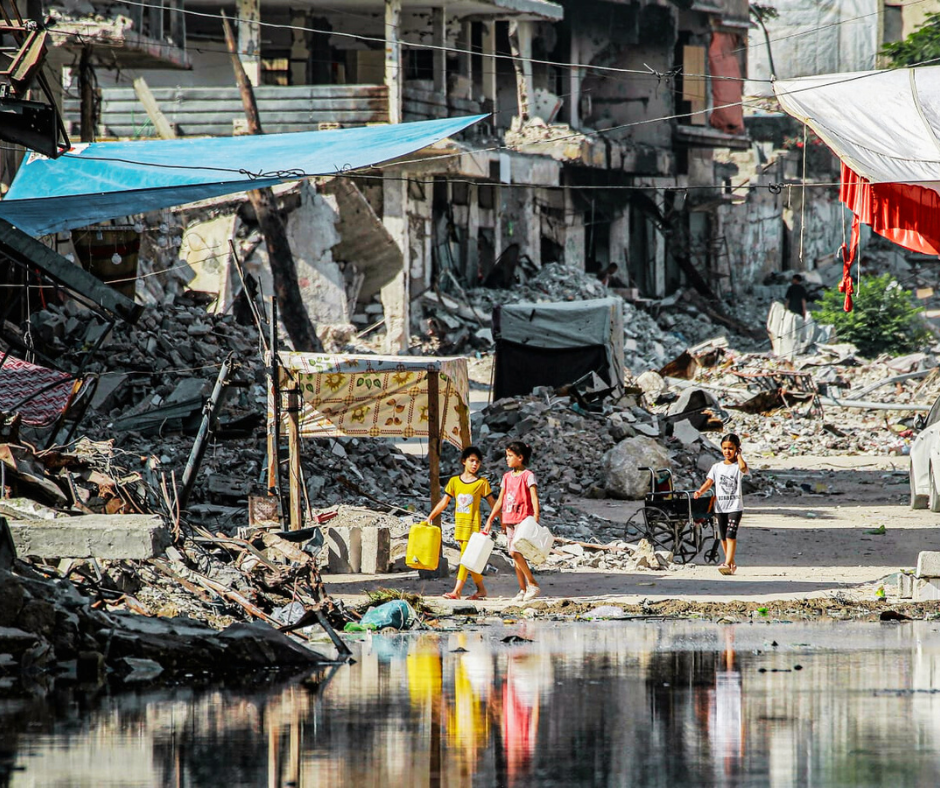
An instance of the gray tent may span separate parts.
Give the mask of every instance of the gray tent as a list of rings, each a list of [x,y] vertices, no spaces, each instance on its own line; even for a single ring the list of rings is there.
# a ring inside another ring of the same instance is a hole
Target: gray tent
[[[494,399],[527,394],[536,386],[558,387],[575,382],[593,371],[612,388],[622,387],[624,374],[623,345],[622,298],[611,298],[555,303],[517,303],[496,307],[493,314],[494,336],[496,345]]]

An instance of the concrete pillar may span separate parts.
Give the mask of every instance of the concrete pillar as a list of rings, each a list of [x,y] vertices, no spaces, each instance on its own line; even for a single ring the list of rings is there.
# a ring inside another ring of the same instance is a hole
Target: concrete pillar
[[[627,251],[629,247],[629,209],[625,208],[611,221],[610,232],[610,262],[618,264],[621,273],[619,278],[624,279],[626,272]]]
[[[397,354],[407,352],[410,339],[410,274],[411,262],[409,230],[407,182],[400,172],[390,172],[388,177],[383,180],[383,192],[384,208],[382,222],[401,250],[403,261],[402,269],[391,282],[382,288],[381,296],[386,322],[386,353]]]
[[[433,83],[434,91],[437,95],[447,97],[447,62],[446,53],[443,48],[446,44],[446,32],[445,15],[446,11],[444,7],[434,7],[431,14],[432,34],[432,45],[436,48],[432,50],[433,66]]]
[[[581,69],[572,67],[569,73],[569,95],[567,99],[569,112],[569,124],[574,128],[578,128],[580,124],[580,89],[582,77]],[[572,30],[569,58],[571,63],[580,63],[580,39]]]
[[[403,116],[403,97],[402,92],[403,84],[402,59],[401,44],[399,38],[399,33],[401,21],[401,0],[385,0],[385,84],[388,89],[388,114],[390,123],[401,123]]]
[[[466,232],[466,264],[464,270],[464,275],[470,286],[476,286],[477,282],[476,277],[479,270],[479,249],[478,242],[480,223],[480,212],[478,192],[478,184],[470,184],[468,197],[469,205]]]
[[[654,245],[654,296],[658,298],[666,297],[666,271],[665,256],[666,246],[665,237],[658,227],[650,221],[649,226],[652,231],[651,238]],[[658,188],[654,193],[654,200],[661,214],[665,213],[664,191]]]
[[[532,22],[512,20],[509,24],[509,34],[517,84],[518,117],[524,122],[528,120],[530,104],[534,88],[531,59],[532,55],[532,42],[533,26]]]
[[[291,15],[291,24],[293,25],[289,65],[292,85],[303,85],[309,83],[307,58],[312,45],[311,36],[303,29],[311,26],[307,14],[302,11],[293,11]]]
[[[458,49],[463,50],[458,55],[458,71],[460,75],[468,79],[471,85],[473,84],[473,75],[471,49],[472,45],[472,23],[464,20],[461,24]]]
[[[260,20],[260,0],[237,0],[238,30],[238,36],[237,41],[239,56],[247,76],[253,86],[261,85],[261,45]]]
[[[490,102],[489,110],[495,112],[497,108],[497,61],[495,57],[496,49],[496,21],[492,20],[484,24],[482,70],[483,100]]]

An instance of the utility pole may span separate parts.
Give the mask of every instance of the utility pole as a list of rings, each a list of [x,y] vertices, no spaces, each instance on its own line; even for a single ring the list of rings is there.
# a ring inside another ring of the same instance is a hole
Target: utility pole
[[[265,188],[247,191],[267,248],[278,305],[285,328],[297,352],[323,352],[324,348],[316,334],[302,301],[295,265],[284,225],[272,189]],[[238,56],[236,42],[229,20],[223,13],[223,24],[227,47],[230,53],[237,83],[240,90],[248,124],[249,134],[263,134],[252,86]]]

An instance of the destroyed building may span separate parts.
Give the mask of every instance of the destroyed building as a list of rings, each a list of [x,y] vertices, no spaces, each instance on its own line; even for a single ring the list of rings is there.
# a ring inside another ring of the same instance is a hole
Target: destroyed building
[[[282,196],[308,311],[316,325],[382,326],[389,351],[402,352],[422,317],[416,300],[427,294],[458,295],[463,288],[515,282],[518,270],[556,262],[593,274],[616,262],[625,297],[659,299],[689,286],[708,296],[748,292],[771,271],[813,267],[831,251],[841,210],[832,194],[812,190],[803,209],[799,190],[779,187],[800,177],[799,157],[773,141],[756,143],[740,103],[748,69],[749,4],[744,0],[709,3],[656,0],[611,1],[479,0],[415,9],[394,0],[361,2],[350,12],[314,0],[301,8],[247,1],[236,6],[238,53],[254,88],[264,129],[269,132],[341,128],[481,113],[492,116],[460,135],[381,168],[290,189]],[[90,60],[101,101],[90,106],[74,80],[64,96],[64,116],[74,136],[98,139],[241,134],[247,127],[218,16],[196,2],[173,8],[167,33],[190,58],[135,62],[135,84],[108,54]],[[220,294],[218,307],[225,310],[239,288],[227,241],[234,238],[265,293],[266,247],[234,199],[144,222],[143,250],[152,258],[151,242],[175,245],[194,271],[188,287]],[[136,240],[132,223],[122,229],[132,246]],[[121,21],[128,31],[149,23]]]

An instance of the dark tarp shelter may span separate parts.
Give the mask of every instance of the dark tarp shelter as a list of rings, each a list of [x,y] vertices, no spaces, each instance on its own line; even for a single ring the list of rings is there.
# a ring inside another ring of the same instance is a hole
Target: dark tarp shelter
[[[623,387],[623,339],[622,298],[610,298],[557,303],[518,303],[499,306],[494,309],[493,324],[496,348],[493,399],[529,394],[537,386],[558,387],[572,383],[593,372],[612,388]]]

